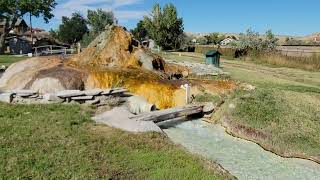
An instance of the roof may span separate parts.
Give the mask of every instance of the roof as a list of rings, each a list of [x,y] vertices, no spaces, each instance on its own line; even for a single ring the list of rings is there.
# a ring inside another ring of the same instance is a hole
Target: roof
[[[25,22],[23,19],[19,18],[16,23],[15,26],[17,26],[21,24],[22,22],[26,23]],[[0,21],[0,25],[5,25],[6,21],[6,19],[1,19]]]
[[[219,54],[220,55],[222,54],[218,51],[216,50],[212,50],[208,52],[207,51],[206,56],[213,56]]]

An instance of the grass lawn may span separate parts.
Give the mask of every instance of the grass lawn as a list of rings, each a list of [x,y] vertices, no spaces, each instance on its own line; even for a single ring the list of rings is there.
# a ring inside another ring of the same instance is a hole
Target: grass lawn
[[[96,124],[90,120],[90,110],[76,105],[15,105],[0,103],[0,176],[4,179],[106,179],[110,178],[115,179],[226,179],[225,175],[219,171],[217,166],[212,163],[205,161],[191,155],[181,148],[173,144],[164,136],[158,133],[136,134],[128,133]]]
[[[249,83],[257,87],[257,90],[250,93],[241,91],[237,91],[232,97],[228,98],[223,106],[215,115],[213,120],[223,122],[226,116],[229,121],[229,131],[234,135],[257,142],[264,147],[277,153],[283,155],[310,158],[320,163],[320,72],[314,72],[290,68],[278,68],[251,63],[241,61],[221,59],[221,64],[223,69],[230,73],[232,79]],[[235,108],[229,108],[229,104],[234,104]],[[174,58],[175,54],[170,54],[169,58]],[[201,58],[199,58],[193,61],[201,62]],[[184,59],[181,55],[178,59]]]
[[[0,55],[0,65],[10,66],[11,64],[19,61],[27,59],[27,57],[19,57],[12,55]]]

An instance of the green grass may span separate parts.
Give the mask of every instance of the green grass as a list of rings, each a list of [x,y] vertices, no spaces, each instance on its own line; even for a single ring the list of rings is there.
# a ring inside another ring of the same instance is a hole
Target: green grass
[[[76,105],[12,105],[0,103],[0,176],[4,179],[119,179],[223,179],[227,176],[219,174],[219,171],[211,164],[189,154],[181,148],[174,145],[164,136],[158,133],[136,134],[127,133],[100,125],[95,125],[90,119],[90,112]]]
[[[220,101],[221,99],[221,97],[217,95],[213,95],[208,93],[203,93],[205,94],[202,94],[195,96],[195,102],[199,102],[201,103],[208,102],[212,102],[216,103]]]
[[[0,65],[10,66],[11,64],[19,61],[27,59],[27,57],[19,57],[11,55],[0,55]]]
[[[231,130],[233,134],[256,142],[268,149],[282,155],[311,158],[320,163],[320,76],[320,72],[303,70],[294,68],[290,68],[270,66],[235,60],[228,60],[222,59],[221,63],[224,70],[230,73],[231,78],[237,81],[249,83],[257,87],[257,90],[252,92],[236,91],[232,96],[227,99],[225,104],[215,114],[213,118],[213,122],[222,122],[226,116],[231,121],[231,125],[238,127]],[[198,97],[200,101],[204,99],[206,101],[209,97]],[[229,107],[230,104],[235,104],[235,109]],[[244,128],[246,132],[239,130]],[[201,62],[199,57],[196,61]],[[183,56],[178,58],[183,60]],[[264,135],[259,137],[259,133]]]
[[[253,129],[266,135],[266,139],[256,136],[249,136],[236,132],[235,134],[259,143],[268,149],[280,154],[290,156],[290,155],[309,158],[311,157],[317,161],[320,162],[320,92],[319,80],[320,72],[312,72],[287,68],[273,68],[260,65],[241,62],[234,62],[228,61],[224,68],[231,73],[231,77],[242,82],[248,82],[258,87],[257,90],[250,93],[241,91],[236,93],[224,106],[228,106],[228,102],[236,104],[236,108],[232,111],[228,108],[224,108],[224,115],[229,116],[232,122],[241,126]]]
[[[280,154],[307,157],[314,157],[318,162],[320,159],[320,121],[320,94],[310,93],[304,93],[287,90],[269,89],[259,89],[249,95],[243,92],[237,93],[232,101],[236,106],[235,110],[231,111],[229,115],[233,121],[240,125],[254,129],[266,135],[266,138],[254,137],[244,137],[258,142],[265,147]]]

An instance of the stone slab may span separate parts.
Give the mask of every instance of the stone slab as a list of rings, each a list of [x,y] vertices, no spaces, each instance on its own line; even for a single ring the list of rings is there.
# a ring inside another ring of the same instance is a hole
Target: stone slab
[[[122,106],[121,107],[117,107],[113,109],[102,114],[98,115],[92,118],[96,121],[96,122],[105,124],[111,127],[120,129],[125,131],[138,133],[139,132],[161,132],[162,134],[162,131],[155,123],[151,122],[144,121],[140,121],[129,119],[129,116],[132,116],[133,114],[129,112],[129,111],[126,107]]]
[[[87,90],[83,91],[86,96],[97,96],[104,92],[104,90],[98,89],[94,89],[90,90]]]
[[[54,101],[61,102],[64,100],[60,98],[55,94],[51,93],[47,93],[43,95],[43,99],[47,101]]]
[[[93,96],[79,96],[75,97],[71,97],[72,100],[92,100],[93,98]]]
[[[84,92],[79,90],[65,90],[63,91],[57,92],[56,95],[57,96],[61,98],[69,98],[73,97],[82,96],[84,95]]]
[[[100,99],[96,99],[92,100],[89,100],[85,101],[85,104],[90,105],[94,105],[100,103]]]
[[[10,92],[14,94],[17,96],[23,97],[27,97],[37,94],[37,91],[29,90],[14,90]]]

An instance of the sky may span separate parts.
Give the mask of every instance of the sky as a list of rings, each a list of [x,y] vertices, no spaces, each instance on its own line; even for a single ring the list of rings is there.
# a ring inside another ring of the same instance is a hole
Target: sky
[[[148,15],[155,3],[160,3],[162,6],[167,3],[172,3],[177,7],[178,15],[184,19],[184,27],[186,32],[223,32],[236,33],[243,32],[250,27],[255,31],[262,33],[271,28],[274,33],[281,35],[296,35],[301,36],[311,34],[315,32],[320,32],[320,0],[57,0],[57,5],[53,13],[55,16],[48,25],[40,18],[33,18],[33,26],[49,30],[58,28],[62,16],[69,16],[74,12],[78,11],[85,15],[87,10],[101,8],[105,10],[111,10],[115,13],[116,17],[119,21],[119,24],[131,29],[135,27],[138,21],[142,19],[144,15]]]

